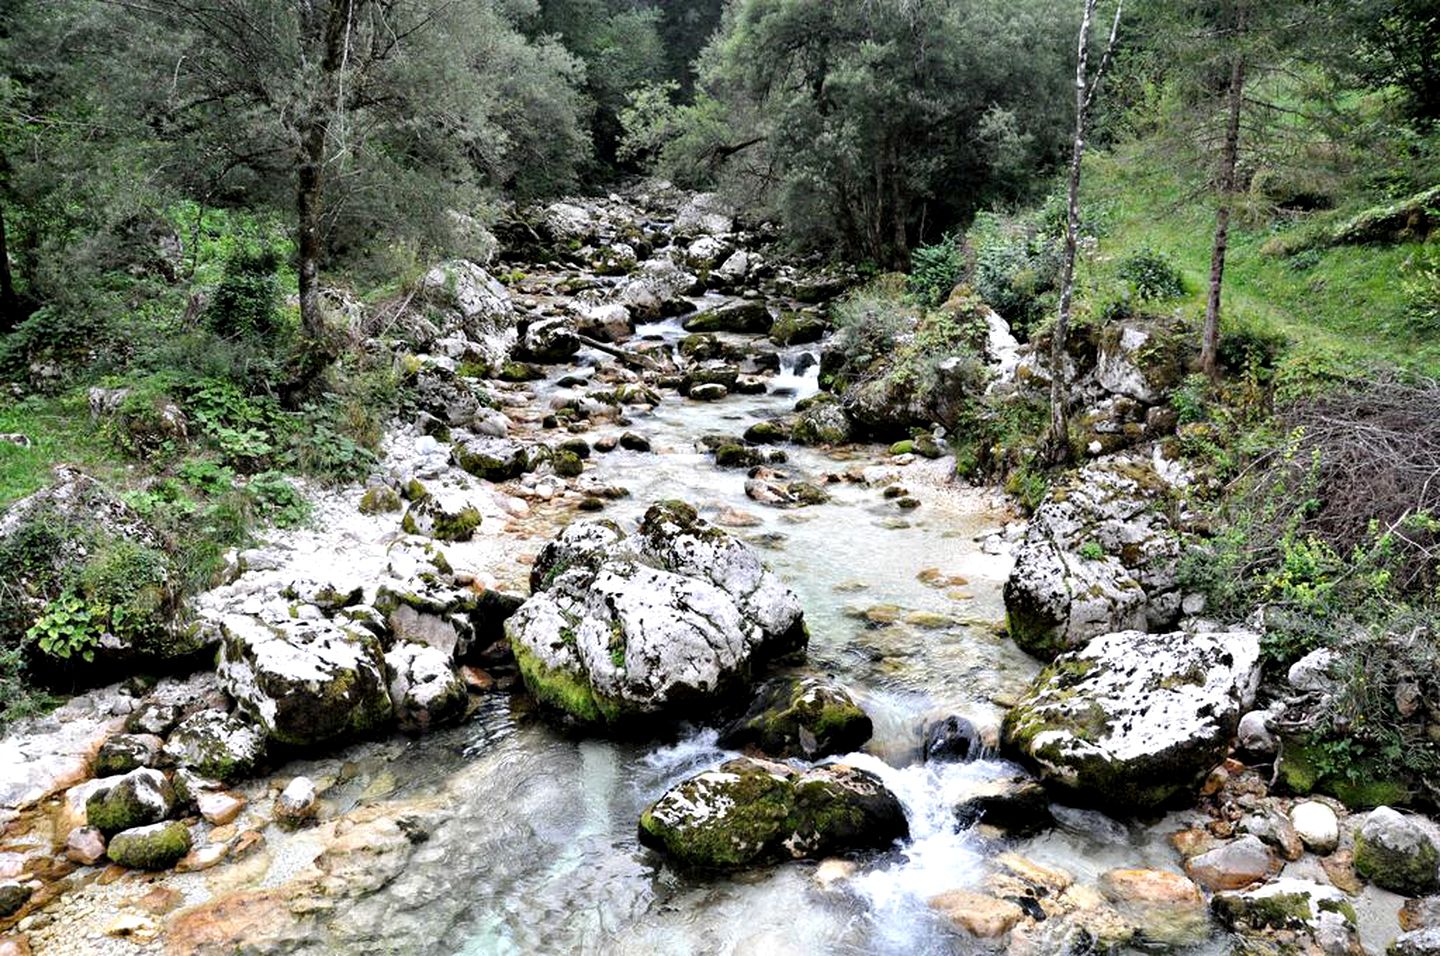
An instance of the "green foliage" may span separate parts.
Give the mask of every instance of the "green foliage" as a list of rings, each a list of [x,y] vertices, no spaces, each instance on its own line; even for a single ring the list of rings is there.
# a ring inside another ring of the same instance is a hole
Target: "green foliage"
[[[962,242],[954,234],[948,234],[937,243],[918,247],[911,254],[911,270],[907,278],[907,289],[923,304],[931,307],[940,305],[949,295],[962,273],[964,263]]]
[[[1186,290],[1183,275],[1168,256],[1153,249],[1140,249],[1126,256],[1119,264],[1116,271],[1117,276],[1128,284],[1132,295],[1139,301],[1174,298],[1184,294]]]
[[[280,315],[281,291],[279,280],[279,257],[273,249],[262,248],[257,250],[242,250],[232,253],[225,263],[223,277],[215,289],[205,316],[205,326],[223,338],[268,341],[281,329]]]
[[[68,592],[49,602],[26,634],[26,639],[37,644],[40,650],[52,657],[64,660],[77,657],[89,662],[94,660],[94,655],[104,633],[104,624],[99,614],[91,610],[83,598]]]
[[[1104,548],[1098,542],[1091,540],[1087,540],[1081,544],[1077,551],[1078,555],[1087,560],[1102,560],[1105,556]]]
[[[1197,373],[1187,376],[1181,384],[1171,392],[1170,401],[1177,414],[1177,420],[1180,425],[1191,424],[1207,420],[1209,416],[1210,394],[1210,382],[1207,376]]]
[[[1055,310],[1061,259],[1060,238],[1044,223],[1044,217],[1011,218],[985,212],[977,216],[966,238],[973,259],[972,282],[976,291],[990,306],[1007,319],[1018,338],[1027,339]]]
[[[281,474],[274,472],[265,472],[251,477],[245,489],[254,501],[257,511],[278,527],[294,527],[304,522],[310,514],[308,502],[294,484]]]
[[[1440,245],[1428,244],[1417,251],[1414,259],[1406,263],[1401,280],[1403,291],[1407,301],[1408,313],[1418,330],[1440,335]]]
[[[900,0],[850,0],[821,4],[803,0],[744,0],[731,5],[715,38],[700,59],[701,94],[676,116],[691,168],[707,169],[735,193],[779,214],[791,239],[805,246],[837,248],[887,267],[902,267],[923,227],[931,235],[960,224],[978,207],[1026,194],[1068,137],[1069,118],[1065,92],[1073,72],[1073,26],[1044,3],[1028,1],[999,5],[970,0],[918,5]]]

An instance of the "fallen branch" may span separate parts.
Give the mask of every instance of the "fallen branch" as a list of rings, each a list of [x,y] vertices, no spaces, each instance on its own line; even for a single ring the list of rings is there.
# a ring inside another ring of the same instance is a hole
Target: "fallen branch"
[[[601,341],[582,334],[577,333],[576,338],[585,346],[610,355],[618,359],[623,363],[647,370],[656,371],[660,370],[660,366],[652,359],[634,352]]]

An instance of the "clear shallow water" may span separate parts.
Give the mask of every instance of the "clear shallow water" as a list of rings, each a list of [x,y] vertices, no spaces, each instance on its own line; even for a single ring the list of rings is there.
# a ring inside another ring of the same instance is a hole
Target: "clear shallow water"
[[[935,766],[918,762],[925,719],[956,712],[993,727],[1005,701],[1020,692],[1038,666],[995,633],[1009,558],[983,554],[975,537],[998,529],[1005,518],[976,493],[926,493],[922,508],[903,513],[876,488],[849,482],[826,483],[832,502],[796,510],[775,510],[746,499],[744,470],[719,470],[695,442],[708,432],[737,436],[752,422],[791,410],[796,395],[736,396],[711,405],[672,398],[627,426],[650,437],[654,452],[593,455],[588,471],[633,493],[607,510],[607,517],[633,524],[653,500],[681,496],[755,546],[803,600],[811,632],[809,669],[830,673],[854,692],[875,720],[876,735],[861,753],[844,758],[879,774],[905,805],[913,836],[906,846],[860,859],[854,876],[822,886],[815,863],[794,863],[719,878],[677,871],[637,842],[639,812],[671,785],[730,756],[716,747],[714,730],[684,729],[675,740],[644,743],[569,739],[499,697],[468,724],[410,743],[395,741],[356,748],[328,796],[339,811],[377,800],[444,806],[429,836],[392,883],[323,919],[328,951],[443,954],[596,953],[611,954],[966,953],[978,948],[929,909],[925,900],[948,889],[980,887],[994,854],[1009,848],[1088,880],[1110,866],[1176,865],[1162,837],[1175,827],[1120,829],[1102,840],[1080,828],[1005,847],[953,828],[953,805],[966,785],[1014,769],[998,760]],[[786,446],[791,461],[779,468],[794,479],[824,483],[825,476],[884,459],[878,451],[852,457]],[[771,380],[802,395],[815,391],[814,369]],[[293,771],[334,777],[337,759]],[[801,350],[789,351],[782,366],[792,370]],[[555,386],[542,383],[539,398],[548,402]],[[607,425],[589,438],[626,429]]]

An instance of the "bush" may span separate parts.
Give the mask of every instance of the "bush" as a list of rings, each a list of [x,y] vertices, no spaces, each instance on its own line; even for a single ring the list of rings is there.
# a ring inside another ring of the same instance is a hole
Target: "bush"
[[[1010,324],[1017,337],[1027,339],[1052,312],[1058,287],[1061,259],[1060,241],[1052,233],[1031,222],[1003,220],[994,214],[978,215],[966,239],[973,258],[971,281],[977,293]]]
[[[907,279],[907,290],[923,305],[934,307],[945,301],[961,276],[964,267],[963,246],[959,238],[952,234],[948,234],[935,244],[918,247],[911,255],[911,271]]]
[[[1127,284],[1136,300],[1141,301],[1174,298],[1184,294],[1186,290],[1183,275],[1168,256],[1153,249],[1142,249],[1128,256],[1121,261],[1117,269],[1117,276]]]
[[[225,262],[223,277],[215,289],[205,316],[205,324],[208,329],[224,338],[257,341],[273,340],[282,329],[280,307],[282,299],[279,274],[280,256],[271,248],[235,250]]]

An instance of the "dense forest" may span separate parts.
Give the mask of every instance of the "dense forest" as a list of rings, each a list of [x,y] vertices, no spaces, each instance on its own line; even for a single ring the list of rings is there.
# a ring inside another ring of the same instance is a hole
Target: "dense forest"
[[[173,952],[465,952],[765,949],[793,910],[820,952],[955,952],[981,938],[1016,952],[1440,953],[1440,522],[1440,2],[1413,0],[6,0],[0,7],[0,732],[0,954],[64,952],[68,899],[109,917],[94,863],[157,871],[243,866],[235,814],[276,843],[323,830],[334,881],[298,884],[295,906],[246,922],[219,889],[103,936]],[[466,763],[482,753],[546,780],[573,771],[633,789],[586,796],[588,819],[550,791],[504,826],[534,830],[444,912],[407,908],[408,879],[442,879],[416,847],[482,840],[455,819],[521,804],[520,777]],[[526,869],[561,858],[545,826],[587,846],[614,894]],[[701,901],[706,876],[795,859],[820,860],[810,894],[767,869]],[[362,887],[343,839],[352,825],[375,841],[388,888]],[[596,917],[525,922],[525,893]],[[755,907],[757,937],[734,936],[735,907]],[[714,924],[672,925],[689,907]]]

